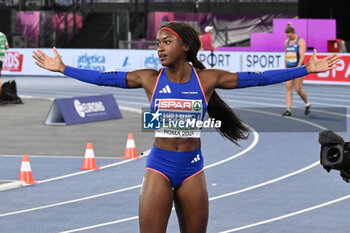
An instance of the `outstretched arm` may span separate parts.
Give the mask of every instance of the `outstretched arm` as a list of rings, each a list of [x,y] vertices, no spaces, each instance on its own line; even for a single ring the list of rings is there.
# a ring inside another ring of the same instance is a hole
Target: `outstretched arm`
[[[339,62],[340,58],[337,54],[333,54],[326,57],[322,59],[317,59],[317,54],[316,50],[315,50],[309,62],[306,66],[302,66],[294,68],[274,70],[270,70],[263,72],[239,72],[233,74],[229,72],[223,72],[219,73],[216,85],[217,88],[223,88],[228,89],[237,88],[241,88],[253,86],[259,86],[270,85],[280,83],[300,77],[304,76],[310,73],[316,73],[328,71],[333,69],[337,67],[336,63]]]
[[[44,69],[55,72],[59,72],[66,75],[82,81],[94,84],[105,86],[111,86],[123,88],[140,88],[143,86],[141,81],[141,71],[125,72],[103,72],[97,71],[84,69],[80,69],[71,67],[64,64],[59,54],[55,47],[53,50],[55,55],[54,57],[50,57],[42,51],[40,50],[33,51],[34,54],[33,57],[36,61],[35,64]]]

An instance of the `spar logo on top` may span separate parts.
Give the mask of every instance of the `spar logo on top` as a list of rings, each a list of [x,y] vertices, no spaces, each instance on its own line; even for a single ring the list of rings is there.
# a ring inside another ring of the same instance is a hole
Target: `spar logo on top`
[[[184,127],[183,123],[186,123],[189,119],[194,125],[196,121],[200,121],[202,117],[202,110],[203,106],[201,100],[192,100],[170,99],[155,99],[155,108],[158,108],[160,114],[160,119],[162,127],[173,128]],[[189,126],[185,124],[187,129]],[[193,124],[192,127],[193,129]]]
[[[23,59],[24,55],[21,53],[17,51],[6,51],[5,54],[5,58],[2,69],[3,71],[16,72],[20,72],[22,71],[23,63]]]
[[[341,58],[340,62],[338,63],[338,67],[330,71],[314,74],[316,73],[308,74],[304,79],[307,81],[314,83],[325,83],[323,84],[331,83],[335,83],[339,84],[350,85],[350,56],[345,54],[338,54],[342,57]],[[310,59],[312,54],[306,54],[305,57],[305,64],[307,64],[308,63]],[[317,55],[317,59],[321,59],[325,57],[329,55],[328,54],[326,55]]]

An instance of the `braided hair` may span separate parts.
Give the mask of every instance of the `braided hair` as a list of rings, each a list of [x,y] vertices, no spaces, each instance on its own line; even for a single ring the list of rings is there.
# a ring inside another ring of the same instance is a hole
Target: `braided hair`
[[[238,140],[248,138],[248,129],[229,107],[220,97],[214,89],[214,91],[209,101],[207,110],[210,117],[221,121],[221,127],[216,129],[220,134],[234,143],[238,145]],[[206,68],[197,58],[197,54],[200,48],[201,43],[198,36],[197,32],[189,25],[185,23],[181,22],[171,22],[164,25],[160,28],[166,27],[170,28],[178,34],[189,47],[189,49],[187,52],[187,60],[192,63],[195,68],[202,70]]]

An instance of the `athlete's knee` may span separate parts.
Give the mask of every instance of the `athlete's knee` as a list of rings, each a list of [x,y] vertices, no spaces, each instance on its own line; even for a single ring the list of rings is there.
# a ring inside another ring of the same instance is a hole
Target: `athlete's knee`
[[[288,91],[292,91],[293,89],[293,83],[286,83],[286,90]]]

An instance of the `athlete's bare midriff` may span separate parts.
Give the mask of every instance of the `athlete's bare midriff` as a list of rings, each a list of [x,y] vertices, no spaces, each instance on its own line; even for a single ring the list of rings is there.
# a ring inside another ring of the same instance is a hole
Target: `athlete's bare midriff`
[[[170,151],[183,152],[188,151],[192,151],[197,149],[201,146],[200,138],[165,138],[157,137],[156,139],[155,137],[154,145],[159,148]]]

